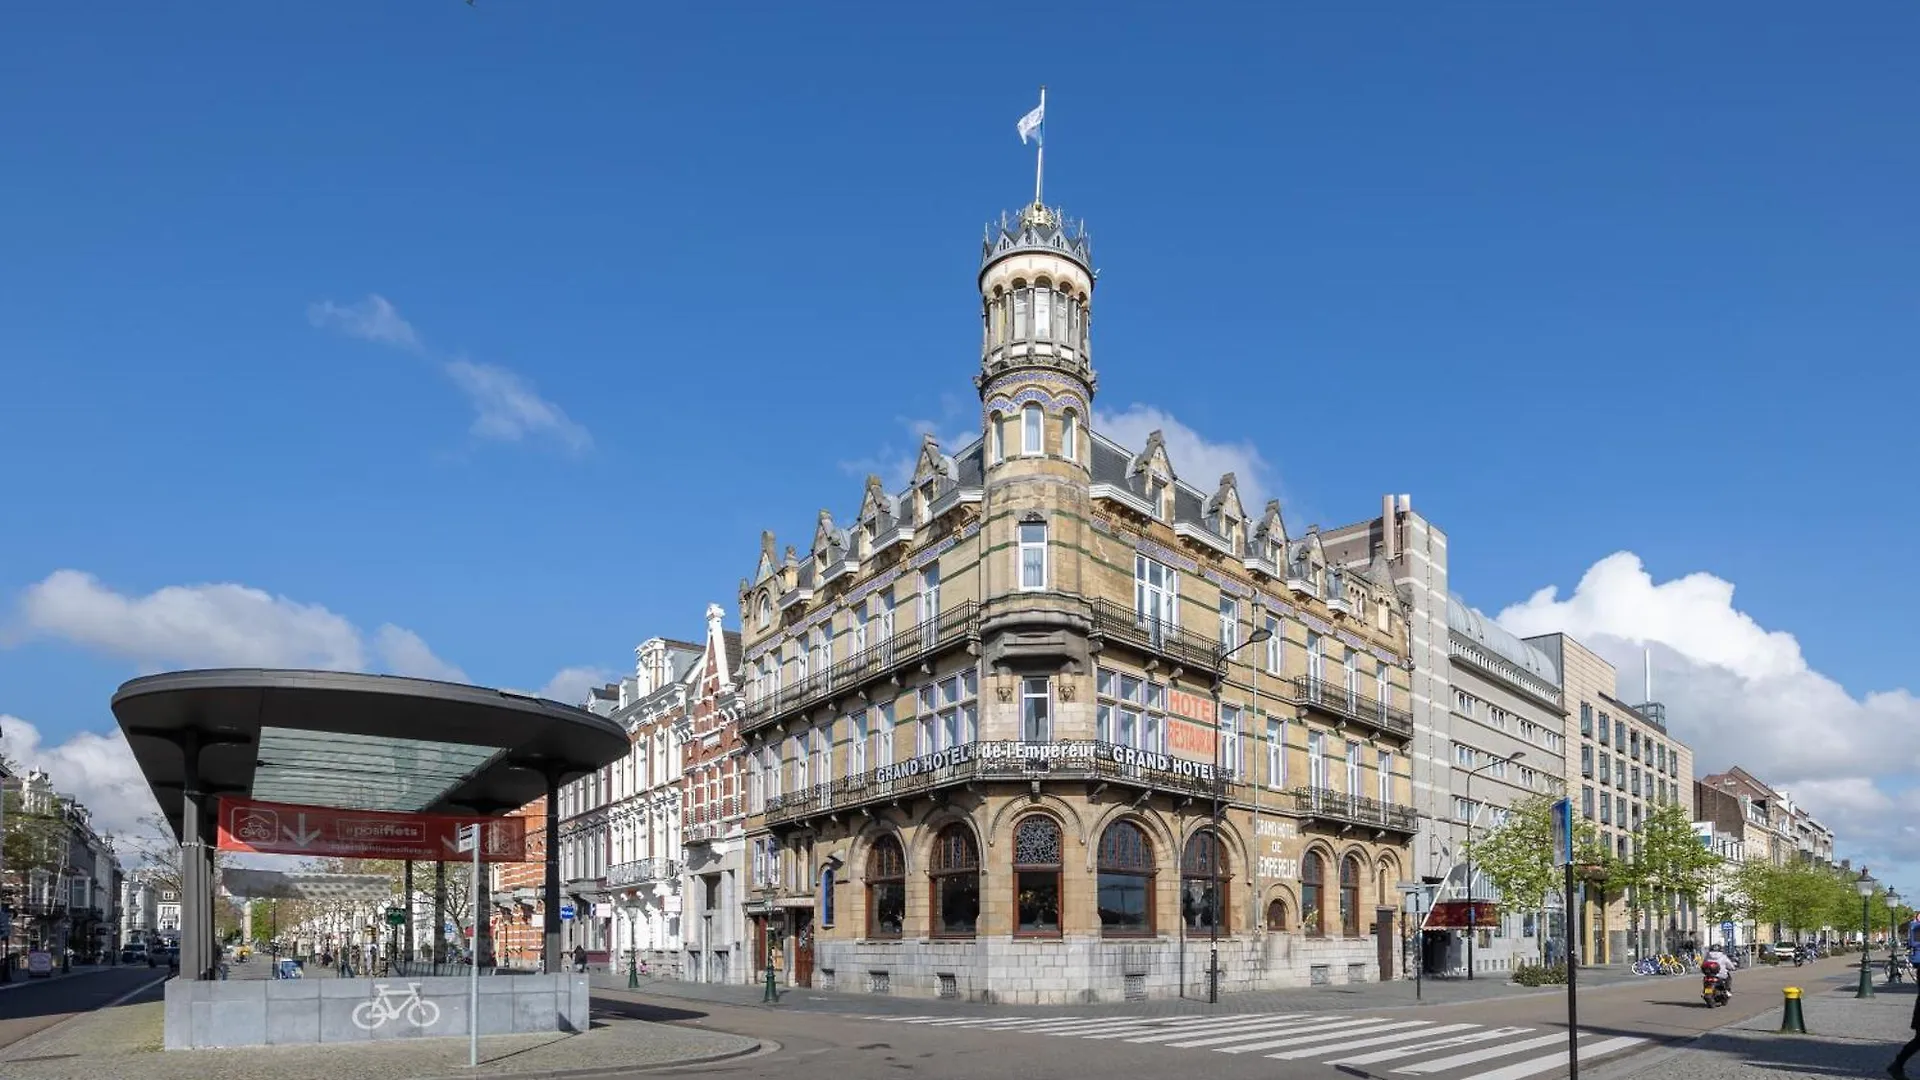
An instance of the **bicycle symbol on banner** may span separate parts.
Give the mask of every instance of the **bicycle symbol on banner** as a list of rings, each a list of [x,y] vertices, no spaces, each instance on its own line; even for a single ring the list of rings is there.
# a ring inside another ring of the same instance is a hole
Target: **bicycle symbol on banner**
[[[388,983],[375,983],[376,997],[354,1007],[351,1017],[353,1023],[361,1029],[370,1031],[378,1029],[391,1020],[403,1020],[418,1027],[432,1027],[440,1018],[440,1009],[434,1002],[421,999],[418,982],[408,983],[405,992],[392,988]]]

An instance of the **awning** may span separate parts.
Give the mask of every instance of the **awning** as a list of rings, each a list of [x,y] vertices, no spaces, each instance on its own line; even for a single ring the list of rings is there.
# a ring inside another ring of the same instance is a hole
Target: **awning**
[[[1488,900],[1445,900],[1436,902],[1426,918],[1425,929],[1432,930],[1494,929],[1498,926],[1500,917],[1497,902]]]

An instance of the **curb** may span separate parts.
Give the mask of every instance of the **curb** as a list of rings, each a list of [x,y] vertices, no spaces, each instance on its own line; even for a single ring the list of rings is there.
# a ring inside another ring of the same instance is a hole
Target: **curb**
[[[466,1072],[421,1078],[421,1080],[469,1080],[476,1076],[483,1076],[488,1080],[585,1080],[589,1078],[623,1076],[641,1072],[701,1066],[779,1050],[778,1042],[755,1040],[751,1046],[731,1051],[685,1058],[648,1065],[623,1065],[599,1066],[583,1069],[566,1069],[511,1073],[483,1073]]]

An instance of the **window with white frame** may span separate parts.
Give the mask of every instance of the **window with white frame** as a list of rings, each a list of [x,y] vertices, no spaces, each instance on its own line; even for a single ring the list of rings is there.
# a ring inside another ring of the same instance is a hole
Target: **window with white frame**
[[[852,639],[849,646],[849,655],[858,654],[867,647],[868,611],[867,603],[863,601],[853,611],[850,631]]]
[[[1061,449],[1061,456],[1069,460],[1077,460],[1077,450],[1079,422],[1076,413],[1068,411],[1063,414]]]
[[[801,734],[796,734],[791,737],[790,750],[793,772],[794,790],[796,794],[803,793],[809,784],[809,748],[806,743],[805,736]]]
[[[817,778],[817,782],[824,785],[830,782],[832,778],[831,760],[832,720],[813,730],[813,743],[814,765],[812,775]]]
[[[1158,753],[1165,753],[1167,688],[1165,684],[1100,667],[1096,672],[1097,709],[1096,714],[1096,738],[1101,742]]]
[[[1389,665],[1385,662],[1376,660],[1375,698],[1383,708],[1392,708],[1393,696]]]
[[[1454,817],[1464,822],[1471,822],[1474,816],[1475,803],[1465,797],[1455,796],[1453,800]]]
[[[1364,794],[1361,779],[1361,743],[1349,740],[1346,744],[1346,772],[1347,780],[1346,793],[1356,795]]]
[[[1009,421],[1004,414],[996,413],[992,415],[990,436],[992,457],[996,463],[1004,461],[1008,455]]]
[[[1052,340],[1052,289],[1042,286],[1033,290],[1033,313],[1034,339],[1044,341]]]
[[[1392,780],[1394,764],[1394,755],[1391,751],[1382,750],[1378,752],[1377,765],[1377,783],[1376,798],[1383,804],[1390,804],[1394,801]]]
[[[1244,774],[1245,764],[1243,757],[1241,735],[1241,710],[1238,706],[1222,704],[1218,711],[1219,725],[1218,737],[1221,741],[1219,760],[1228,775],[1237,777]]]
[[[930,626],[939,615],[940,605],[940,571],[937,563],[924,568],[921,577],[921,619],[923,623]]]
[[[1456,689],[1454,693],[1455,703],[1455,710],[1463,716],[1474,717],[1477,699],[1464,691]]]
[[[766,794],[765,779],[762,762],[758,755],[751,757],[751,765],[748,775],[748,791],[750,812],[759,813],[764,811]]]
[[[1017,536],[1017,550],[1019,583],[1021,590],[1041,590],[1047,588],[1047,526],[1042,522],[1023,522],[1018,525]]]
[[[1315,789],[1329,788],[1326,738],[1325,732],[1310,729],[1308,740],[1309,786]]]
[[[847,760],[847,774],[849,778],[855,778],[864,774],[868,768],[867,762],[869,731],[869,713],[865,710],[859,710],[851,716]]]
[[[897,725],[896,704],[891,700],[880,705],[878,719],[875,725],[873,757],[876,767],[894,764],[894,731]]]
[[[1267,722],[1266,763],[1266,773],[1267,787],[1275,789],[1285,788],[1286,780],[1286,768],[1285,743],[1287,732],[1287,721],[1270,718]]]
[[[1476,751],[1471,747],[1462,743],[1454,743],[1454,759],[1456,766],[1470,768],[1476,763]]]
[[[1044,453],[1044,424],[1043,413],[1039,405],[1030,403],[1022,408],[1022,456],[1037,456]]]
[[[919,692],[918,745],[920,755],[972,744],[977,738],[977,669],[968,668],[945,679],[921,687]]]
[[[1319,633],[1309,630],[1307,637],[1307,645],[1306,656],[1308,676],[1317,683],[1324,679],[1324,640]]]
[[[1149,630],[1156,633],[1163,628],[1178,626],[1179,577],[1178,572],[1142,554],[1136,554],[1135,571],[1136,615]]]
[[[1234,597],[1223,593],[1218,606],[1220,624],[1219,641],[1223,651],[1234,649],[1237,645],[1238,613],[1238,602]]]
[[[1266,644],[1266,669],[1269,674],[1278,675],[1283,673],[1284,649],[1284,639],[1282,625],[1278,617],[1270,616],[1265,619],[1265,626],[1269,634]]]
[[[1021,739],[1028,743],[1051,742],[1050,679],[1043,677],[1022,678],[1021,689]]]

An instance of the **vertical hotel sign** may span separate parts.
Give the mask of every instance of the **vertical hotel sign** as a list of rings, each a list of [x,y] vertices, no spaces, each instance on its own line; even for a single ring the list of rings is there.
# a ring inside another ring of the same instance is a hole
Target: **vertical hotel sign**
[[[1167,748],[1172,756],[1193,760],[1213,762],[1217,755],[1216,713],[1212,697],[1170,687],[1168,691],[1169,719],[1167,733]]]

